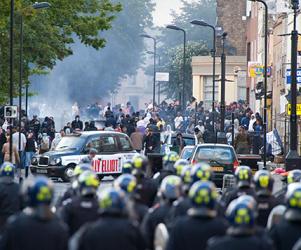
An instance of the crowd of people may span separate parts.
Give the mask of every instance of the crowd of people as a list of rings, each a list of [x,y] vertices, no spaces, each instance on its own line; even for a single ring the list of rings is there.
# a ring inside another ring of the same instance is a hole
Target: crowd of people
[[[214,183],[214,174],[210,166],[205,163],[190,165],[186,160],[180,159],[177,153],[171,152],[163,156],[163,168],[152,176],[148,175],[149,161],[144,155],[138,154],[123,164],[123,174],[116,179],[111,186],[104,188],[90,164],[80,164],[75,168],[71,185],[63,195],[53,204],[54,193],[53,184],[47,177],[40,176],[32,177],[24,181],[21,187],[14,180],[15,166],[8,162],[3,163],[0,168],[0,249],[7,250],[89,250],[95,249],[118,250],[137,249],[141,250],[164,249],[170,250],[201,249],[217,250],[222,249],[242,250],[257,249],[297,250],[301,248],[301,170],[295,170],[285,173],[275,169],[275,173],[286,175],[287,184],[277,193],[273,192],[274,177],[268,170],[260,170],[253,176],[250,168],[246,166],[237,167],[235,171],[235,185],[226,189],[220,196]]]

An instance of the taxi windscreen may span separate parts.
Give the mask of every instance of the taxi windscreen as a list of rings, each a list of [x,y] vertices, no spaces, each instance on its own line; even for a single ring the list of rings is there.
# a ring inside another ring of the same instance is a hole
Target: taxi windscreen
[[[83,138],[79,136],[65,136],[67,137],[63,137],[58,144],[55,149],[56,150],[60,151],[65,150],[75,150],[79,149],[83,146],[84,142],[84,138]]]

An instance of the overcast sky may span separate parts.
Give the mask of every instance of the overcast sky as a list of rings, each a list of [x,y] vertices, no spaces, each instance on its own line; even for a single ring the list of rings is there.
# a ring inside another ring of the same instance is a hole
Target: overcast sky
[[[171,10],[175,10],[175,11],[179,12],[181,7],[181,1],[179,0],[155,0],[156,4],[156,9],[154,13],[153,14],[154,20],[154,24],[159,26],[163,26],[171,22],[172,20],[171,15],[170,17]]]

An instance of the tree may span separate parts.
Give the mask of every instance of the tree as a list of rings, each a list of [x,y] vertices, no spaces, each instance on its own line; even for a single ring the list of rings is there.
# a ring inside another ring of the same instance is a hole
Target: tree
[[[164,60],[163,64],[159,69],[163,71],[169,72],[170,76],[169,82],[162,84],[162,92],[167,94],[168,97],[171,98],[179,99],[179,94],[182,90],[183,77],[182,72],[183,74],[183,46],[178,46],[168,50],[164,58],[169,58],[169,60]],[[185,99],[188,100],[193,96],[191,96],[192,90],[192,73],[191,62],[193,56],[204,56],[208,55],[209,50],[205,42],[198,43],[196,42],[190,42],[187,44],[186,53],[187,56],[186,61],[186,66],[185,68],[187,79],[185,83]]]
[[[14,45],[15,49],[14,80],[15,86],[17,82],[19,54],[18,50],[20,37],[19,29],[20,25],[20,14],[24,17],[24,51],[23,56],[24,60],[23,69],[24,67],[23,79],[26,84],[29,84],[29,76],[34,73],[40,73],[46,70],[50,70],[54,67],[58,60],[62,60],[73,53],[71,45],[75,42],[76,38],[82,43],[97,50],[103,48],[106,43],[104,37],[99,35],[99,31],[110,30],[115,14],[121,10],[121,4],[114,4],[109,0],[79,0],[75,1],[65,0],[48,0],[52,7],[47,10],[41,11],[36,11],[31,8],[32,1],[28,0],[15,0],[15,27],[14,31],[15,41]],[[0,77],[1,85],[0,89],[1,93],[0,103],[4,102],[8,99],[9,73],[9,29],[10,1],[0,1],[0,50],[1,56]]]
[[[191,21],[195,19],[202,19],[210,24],[215,25],[216,21],[216,0],[200,0],[193,2],[189,2],[186,0],[182,0],[183,6],[180,13],[173,13],[173,20],[172,24],[174,24],[186,30],[187,32],[187,41],[193,41],[198,42],[201,40],[206,42],[211,49],[213,36],[212,31],[205,27],[197,27],[190,24]],[[165,27],[161,29],[162,33],[161,41],[164,45],[165,48],[168,48],[176,46],[182,43],[183,39],[183,36],[181,32],[176,32],[171,30],[167,30]]]
[[[81,104],[90,104],[107,97],[109,93],[117,88],[121,79],[127,75],[134,75],[140,64],[141,60],[141,53],[144,48],[144,40],[138,35],[144,32],[144,28],[152,26],[152,13],[154,5],[152,0],[119,0],[123,7],[123,11],[118,14],[112,25],[112,29],[101,33],[107,42],[106,47],[99,52],[95,52],[93,49],[85,47],[79,42],[76,43],[74,49],[74,55],[65,62],[60,64],[60,68],[55,70],[51,75],[52,77],[47,84],[46,88],[51,88],[51,82],[53,78],[58,79],[63,74],[69,92],[65,94],[65,98],[72,102],[78,100],[79,95]],[[84,89],[89,91],[82,91]]]

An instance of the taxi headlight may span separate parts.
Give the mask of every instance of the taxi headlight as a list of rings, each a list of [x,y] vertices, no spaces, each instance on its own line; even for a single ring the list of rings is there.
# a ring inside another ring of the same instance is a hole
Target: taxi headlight
[[[38,159],[35,157],[34,156],[31,160],[31,164],[33,165],[37,165],[38,163]]]
[[[54,165],[52,166],[57,165],[61,163],[61,158],[54,158],[50,160],[50,165]]]

